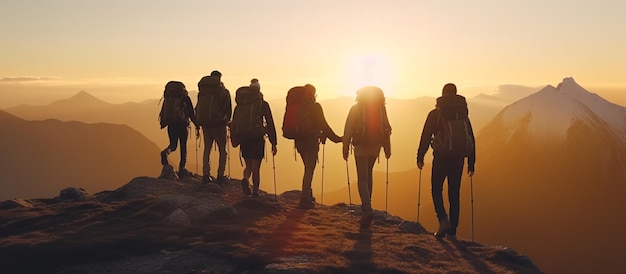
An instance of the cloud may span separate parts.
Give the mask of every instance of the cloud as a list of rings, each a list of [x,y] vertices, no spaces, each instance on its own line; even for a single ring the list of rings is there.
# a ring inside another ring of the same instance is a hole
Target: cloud
[[[58,78],[48,77],[43,77],[25,76],[21,76],[17,77],[6,77],[0,78],[0,82],[8,83],[21,82],[43,81],[58,80]]]

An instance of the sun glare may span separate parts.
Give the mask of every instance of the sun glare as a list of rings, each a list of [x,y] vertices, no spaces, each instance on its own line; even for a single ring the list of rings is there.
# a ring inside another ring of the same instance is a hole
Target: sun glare
[[[344,84],[347,88],[343,95],[350,96],[354,96],[356,91],[357,90],[362,87],[371,85],[380,87],[386,94],[388,96],[393,94],[387,94],[392,81],[393,69],[388,58],[381,54],[364,54],[348,59],[346,62],[344,72],[345,77],[343,78],[345,82]]]

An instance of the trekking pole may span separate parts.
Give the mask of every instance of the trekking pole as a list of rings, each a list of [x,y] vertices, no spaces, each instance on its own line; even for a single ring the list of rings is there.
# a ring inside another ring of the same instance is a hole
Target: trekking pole
[[[323,153],[322,160],[322,166],[321,183],[321,203],[323,204],[324,186],[324,175],[325,151],[325,143],[322,144],[323,150],[322,148]]]
[[[354,211],[353,205],[351,199],[351,192],[350,181],[348,165],[348,161],[346,159],[346,170],[348,187],[349,199],[349,211],[351,218],[352,218]]]
[[[228,169],[228,175],[229,179],[232,178],[231,171],[230,154],[230,144],[229,146],[230,140],[230,129],[231,128],[227,127],[226,146],[227,151]]]
[[[417,213],[417,222],[419,223],[420,216],[421,194],[422,173],[422,169],[419,169],[419,176],[418,191],[417,208],[418,206]]]
[[[386,188],[385,205],[385,214],[387,217],[388,213],[388,188],[389,182],[388,178],[389,160],[387,157],[386,162]]]
[[[276,173],[275,158],[273,152],[272,155],[272,160],[273,170],[274,186],[275,197],[275,201],[277,201],[276,178]]]
[[[198,135],[196,139],[195,137],[196,146],[195,144],[196,160],[196,174],[198,174],[198,148],[199,144],[198,139]]]
[[[471,206],[472,224],[472,242],[474,242],[474,204],[473,187],[473,176],[470,176],[470,183],[471,201]]]

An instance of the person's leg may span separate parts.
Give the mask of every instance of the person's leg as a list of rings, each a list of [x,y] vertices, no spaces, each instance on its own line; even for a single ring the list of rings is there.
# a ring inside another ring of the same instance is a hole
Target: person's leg
[[[446,213],[443,201],[443,185],[446,177],[445,168],[445,162],[439,157],[435,157],[433,160],[431,182],[431,192],[434,206],[437,217],[439,219],[447,218],[448,217]]]
[[[369,190],[369,194],[370,200],[371,201],[372,194],[373,190],[373,168],[377,158],[376,156],[372,156],[368,157],[368,164],[367,168],[368,174],[368,180],[367,185]]]
[[[167,131],[170,144],[162,151],[161,152],[161,161],[162,165],[169,165],[168,159],[167,158],[169,154],[173,151],[175,151],[177,146],[178,140],[176,133],[175,135],[175,130],[174,126],[167,126]]]
[[[363,156],[355,156],[355,160],[357,173],[357,180],[359,195],[361,199],[361,203],[363,207],[371,207],[371,197],[369,185],[369,157]]]
[[[460,188],[464,162],[463,157],[458,159],[451,159],[447,162],[448,166],[448,190],[449,206],[450,216],[449,216],[451,227],[448,233],[450,235],[456,235],[456,230],[458,226],[459,222],[460,204]]]
[[[203,134],[204,148],[203,155],[203,164],[202,168],[203,176],[203,182],[208,183],[210,180],[210,155],[213,144],[213,137],[209,128],[203,126],[202,128]]]
[[[319,148],[316,140],[311,140],[304,142],[298,142],[296,146],[299,153],[302,159],[304,166],[304,173],[302,181],[301,205],[306,207],[310,207],[313,203],[312,198],[312,181],[317,162]]]
[[[178,133],[179,137],[180,145],[180,157],[179,172],[186,172],[185,168],[186,164],[187,152],[187,146],[188,130],[186,126],[181,126]]]
[[[253,181],[252,197],[257,197],[259,196],[260,178],[260,168],[262,160],[260,159],[253,159],[251,160],[252,168],[252,183]]]
[[[443,184],[447,175],[445,158],[436,156],[433,160],[432,172],[431,181],[431,190],[435,211],[440,225],[438,230],[434,235],[439,238],[444,237],[450,228],[450,224],[445,209],[443,202]]]
[[[370,185],[371,179],[371,167],[373,167],[373,162],[372,157],[365,156],[355,157],[355,161],[357,170],[357,179],[358,183],[359,195],[361,199],[362,204],[361,208],[362,210],[361,217],[359,221],[361,228],[368,228],[371,224],[373,217],[373,213],[371,203],[371,189]]]
[[[218,166],[217,175],[218,181],[225,179],[224,175],[226,166],[227,156],[227,149],[226,151],[227,140],[226,127],[219,127],[214,129],[214,132],[213,136],[217,144],[219,152],[219,162]]]
[[[249,183],[249,179],[252,173],[253,167],[253,159],[245,158],[244,159],[245,163],[245,167],[243,173],[243,177],[241,181],[242,188],[244,195],[248,196],[251,195],[250,185]],[[244,147],[242,143],[241,150],[242,148],[243,151]]]
[[[242,155],[246,162],[246,166],[244,170],[244,177],[241,182],[243,191],[245,195],[253,194],[250,189],[249,179],[252,175],[253,187],[256,191],[256,196],[258,196],[258,190],[260,182],[260,178],[259,173],[261,161],[264,155],[264,139],[258,139],[260,140],[255,140],[243,142],[240,145]]]

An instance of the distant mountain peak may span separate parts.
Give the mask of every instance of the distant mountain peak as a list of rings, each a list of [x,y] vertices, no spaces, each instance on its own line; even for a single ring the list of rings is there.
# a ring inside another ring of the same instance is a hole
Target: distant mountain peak
[[[87,106],[91,107],[100,105],[104,105],[109,104],[102,100],[83,90],[81,90],[70,98],[56,101],[50,105],[62,105],[83,106]]]
[[[598,123],[608,126],[610,130],[620,135],[626,135],[626,108],[614,104],[593,93],[589,92],[581,86],[571,77],[567,77],[555,87],[549,84],[539,91],[514,103],[503,110],[498,117],[509,127],[513,127],[521,122],[525,125],[528,134],[542,138],[547,135],[560,138],[567,137],[569,127],[577,121],[584,121],[588,123]]]
[[[566,86],[571,86],[576,85],[574,86],[579,86],[576,82],[573,77],[567,77],[562,80],[562,81],[557,87],[557,89],[561,89],[561,87],[565,85]]]
[[[85,101],[101,101],[100,99],[87,92],[83,90],[80,91],[68,99],[68,100]]]

